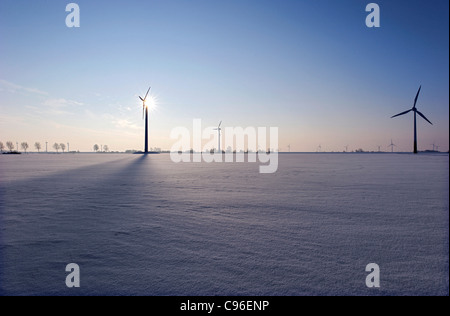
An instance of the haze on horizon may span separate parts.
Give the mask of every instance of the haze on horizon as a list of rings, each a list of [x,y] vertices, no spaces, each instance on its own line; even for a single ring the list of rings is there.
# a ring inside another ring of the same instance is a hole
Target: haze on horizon
[[[28,142],[32,151],[34,142],[65,143],[70,142],[70,150],[91,151],[94,144],[104,144],[114,151],[143,148],[142,104],[138,98],[151,86],[159,107],[150,113],[150,147],[171,148],[170,130],[181,125],[191,129],[193,119],[202,118],[203,127],[214,126],[221,120],[224,126],[279,126],[279,148],[284,152],[290,144],[292,151],[315,151],[320,144],[323,151],[337,151],[361,149],[369,151],[388,150],[392,138],[399,151],[412,151],[413,118],[409,115],[392,120],[391,116],[411,108],[418,86],[423,85],[417,107],[433,122],[433,127],[419,118],[418,123],[419,150],[431,149],[434,142],[442,152],[449,150],[449,2],[445,0],[427,1],[296,0],[166,1],[75,1],[81,8],[81,28],[67,28],[65,7],[70,1],[44,1],[2,0],[0,8],[0,141]],[[381,28],[367,29],[365,6],[372,1],[381,7]]]

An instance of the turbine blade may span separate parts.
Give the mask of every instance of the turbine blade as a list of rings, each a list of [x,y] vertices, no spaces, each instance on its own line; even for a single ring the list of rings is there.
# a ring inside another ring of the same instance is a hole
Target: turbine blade
[[[146,100],[147,97],[150,91],[151,87],[150,86],[145,96],[144,100]]]
[[[145,100],[143,98],[139,96],[140,99],[143,103]]]
[[[416,106],[416,105],[418,98],[419,95],[421,90],[421,86],[420,86],[416,96],[415,98],[414,105],[414,109]]]
[[[416,112],[429,123],[432,125],[433,125],[421,112],[417,110]]]
[[[221,120],[218,126],[219,129],[220,127],[222,123],[222,122]]]
[[[413,110],[411,109],[409,110],[396,115],[395,115],[390,118],[394,118],[399,116],[404,115],[410,112],[411,111]]]

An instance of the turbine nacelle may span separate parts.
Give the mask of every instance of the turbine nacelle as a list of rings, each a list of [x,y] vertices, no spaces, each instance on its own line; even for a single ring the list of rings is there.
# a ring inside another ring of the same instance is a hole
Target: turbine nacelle
[[[144,119],[144,115],[146,104],[145,104],[149,93],[151,88],[150,86],[149,88],[144,98],[143,99],[140,95],[139,98],[143,103],[143,117]]]
[[[214,128],[214,130],[216,130],[220,131],[221,129],[221,127],[220,127],[222,123],[222,122],[221,120],[217,128]]]
[[[427,119],[416,107],[418,98],[421,91],[421,86],[420,86],[418,91],[414,100],[414,104],[412,108],[411,109],[398,114],[391,117],[392,118],[393,118],[404,115],[412,111],[418,114],[430,124],[433,125],[430,120]]]

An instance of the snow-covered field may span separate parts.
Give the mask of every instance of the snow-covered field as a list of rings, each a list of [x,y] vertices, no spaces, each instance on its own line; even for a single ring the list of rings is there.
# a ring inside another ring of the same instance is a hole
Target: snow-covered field
[[[258,165],[253,163],[195,163],[173,164],[168,155],[41,155],[32,154],[18,156],[0,155],[0,294],[91,295],[361,295],[449,295],[449,154],[433,155],[383,154],[280,154],[279,171],[274,174],[259,174]],[[381,268],[381,289],[367,289],[365,266],[376,262]],[[81,267],[81,288],[67,289],[65,266],[73,262]]]

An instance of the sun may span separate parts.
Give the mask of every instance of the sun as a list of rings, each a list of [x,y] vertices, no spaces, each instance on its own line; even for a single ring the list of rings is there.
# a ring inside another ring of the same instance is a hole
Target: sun
[[[145,103],[146,108],[148,108],[150,112],[156,110],[157,106],[157,99],[153,96],[149,95],[146,100]]]

